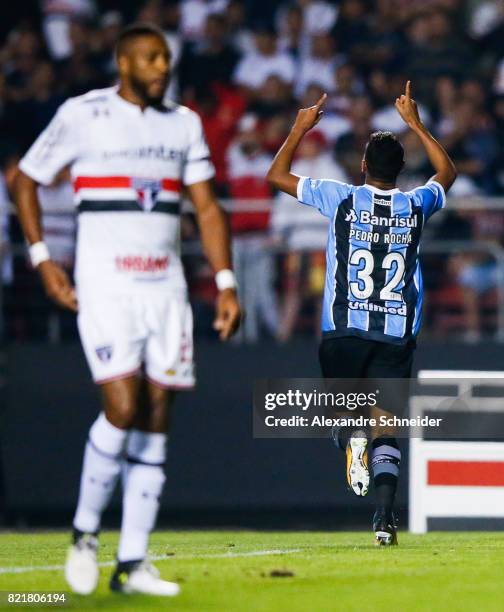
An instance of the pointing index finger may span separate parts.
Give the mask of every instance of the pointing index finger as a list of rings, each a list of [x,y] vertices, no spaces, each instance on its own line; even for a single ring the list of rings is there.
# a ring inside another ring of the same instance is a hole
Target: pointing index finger
[[[316,104],[315,106],[318,108],[322,108],[321,107],[325,102],[327,98],[327,94],[325,92],[320,98]]]
[[[405,93],[407,98],[410,98],[411,96],[411,82],[409,79],[406,84]]]

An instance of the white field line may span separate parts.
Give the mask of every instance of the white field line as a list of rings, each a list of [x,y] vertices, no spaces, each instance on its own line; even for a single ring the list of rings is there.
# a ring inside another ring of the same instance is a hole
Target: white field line
[[[287,549],[285,550],[275,549],[263,550],[244,552],[235,552],[193,555],[171,555],[149,556],[149,560],[154,561],[160,561],[184,559],[219,559],[281,555],[298,553],[302,552],[301,549]],[[33,572],[37,571],[41,572],[48,571],[60,571],[64,569],[64,565],[48,565],[44,566],[0,567],[0,574],[19,574]],[[116,560],[97,563],[99,567],[111,567],[116,565]]]

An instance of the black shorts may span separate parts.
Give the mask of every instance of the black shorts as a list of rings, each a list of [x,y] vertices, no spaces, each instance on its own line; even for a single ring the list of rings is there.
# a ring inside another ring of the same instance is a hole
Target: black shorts
[[[414,340],[404,345],[385,343],[350,336],[323,339],[319,349],[319,358],[323,376],[327,379],[353,379],[353,383],[345,384],[346,388],[359,392],[377,388],[380,390],[380,406],[383,410],[396,416],[402,416],[408,408],[410,381],[412,370],[413,356],[416,345]]]
[[[413,356],[416,345],[414,340],[404,345],[385,343],[363,339],[355,336],[323,338],[319,350],[319,360],[324,378],[343,378],[347,379],[356,378],[362,379],[367,378],[411,378]]]

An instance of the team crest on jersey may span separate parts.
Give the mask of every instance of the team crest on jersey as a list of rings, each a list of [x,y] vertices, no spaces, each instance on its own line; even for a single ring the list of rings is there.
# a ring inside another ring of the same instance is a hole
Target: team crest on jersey
[[[113,350],[111,345],[107,345],[109,346],[96,347],[95,351],[99,359],[104,363],[105,363],[111,360]]]
[[[138,201],[144,211],[149,212],[152,210],[156,203],[157,195],[162,190],[161,182],[155,179],[141,178],[132,178],[132,187],[136,190]]]

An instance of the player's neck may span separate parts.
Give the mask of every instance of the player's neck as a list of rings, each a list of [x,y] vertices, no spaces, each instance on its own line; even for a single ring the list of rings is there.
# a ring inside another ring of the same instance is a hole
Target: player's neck
[[[122,83],[116,93],[125,100],[130,103],[139,106],[143,112],[148,105],[149,107],[149,103],[135,92],[132,88],[125,85]]]
[[[375,179],[366,175],[365,184],[369,185],[378,189],[386,191],[391,190],[396,188],[396,182],[388,182]]]

